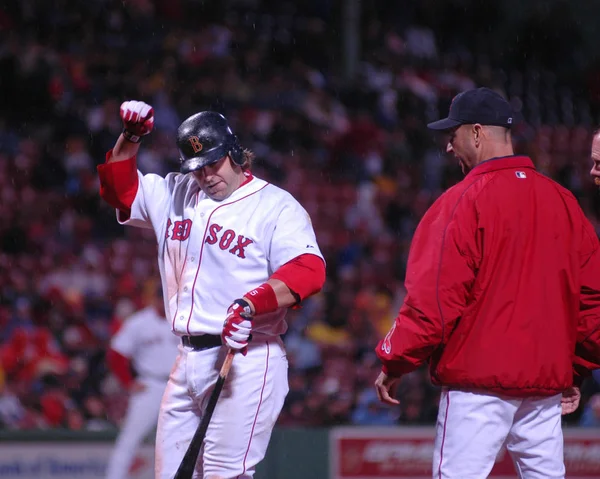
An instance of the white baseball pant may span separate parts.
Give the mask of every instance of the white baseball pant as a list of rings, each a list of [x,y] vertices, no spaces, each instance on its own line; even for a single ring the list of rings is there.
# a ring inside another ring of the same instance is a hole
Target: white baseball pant
[[[434,450],[433,479],[483,479],[487,478],[501,449],[505,446],[510,454],[520,479],[564,479],[563,437],[561,425],[561,394],[547,397],[516,398],[481,392],[469,392],[444,388],[441,395]]]
[[[225,479],[241,479],[252,478],[257,464],[264,458],[273,428],[281,410],[288,391],[287,360],[281,339],[277,338],[266,341],[250,341],[246,357],[237,352],[211,419],[193,478],[221,477]],[[162,401],[157,430],[155,475],[157,479],[173,479],[201,418],[200,413],[208,401],[226,353],[226,347],[218,347],[201,351],[196,351],[180,345],[180,352]]]

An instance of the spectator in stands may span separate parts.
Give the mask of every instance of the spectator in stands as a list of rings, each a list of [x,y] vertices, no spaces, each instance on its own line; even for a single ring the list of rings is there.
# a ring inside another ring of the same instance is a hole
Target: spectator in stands
[[[585,406],[581,417],[579,423],[580,426],[585,427],[600,427],[600,393],[597,393],[590,398],[588,402]]]

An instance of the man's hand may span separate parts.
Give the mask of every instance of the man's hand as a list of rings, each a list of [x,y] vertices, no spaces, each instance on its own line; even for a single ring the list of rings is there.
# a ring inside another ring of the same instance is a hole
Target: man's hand
[[[250,305],[243,299],[236,299],[228,309],[228,314],[223,326],[222,339],[230,348],[241,351],[244,356],[247,354],[247,347],[248,343],[251,338],[252,322],[252,311]]]
[[[562,393],[561,403],[562,415],[570,414],[576,411],[579,405],[581,397],[581,393],[579,387],[573,386]]]
[[[400,378],[396,378],[388,377],[385,373],[381,372],[374,384],[378,398],[382,402],[391,405],[397,405],[401,403],[398,400],[393,398],[394,393]]]
[[[149,134],[153,130],[154,123],[153,108],[149,105],[140,101],[125,101],[120,108],[120,115],[123,122],[124,128],[123,134],[127,140],[136,143],[140,141],[142,136]]]

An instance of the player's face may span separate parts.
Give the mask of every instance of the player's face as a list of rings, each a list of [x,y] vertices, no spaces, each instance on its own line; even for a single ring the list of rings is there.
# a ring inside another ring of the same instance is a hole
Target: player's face
[[[446,153],[452,153],[458,160],[462,170],[465,175],[471,170],[476,163],[474,155],[476,155],[475,148],[473,142],[473,137],[472,133],[473,125],[462,125],[449,131],[450,136],[446,148]]]
[[[206,166],[192,173],[203,192],[213,200],[220,201],[230,196],[240,185],[244,178],[243,173],[234,168],[228,156],[214,163]]]
[[[592,143],[591,151],[592,167],[590,174],[594,180],[596,185],[600,186],[600,132],[594,136]]]

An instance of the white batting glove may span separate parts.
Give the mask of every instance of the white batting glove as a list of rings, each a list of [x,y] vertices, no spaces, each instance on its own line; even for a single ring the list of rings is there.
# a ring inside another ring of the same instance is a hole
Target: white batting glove
[[[247,353],[247,346],[251,338],[252,324],[251,320],[252,318],[250,306],[244,299],[237,299],[228,309],[228,315],[224,322],[222,335],[222,339],[231,349],[238,350],[245,356]]]
[[[140,101],[124,101],[120,108],[120,114],[124,127],[123,134],[127,140],[136,143],[140,141],[142,137],[148,134],[152,131],[154,124],[154,116],[153,108],[149,105]]]

